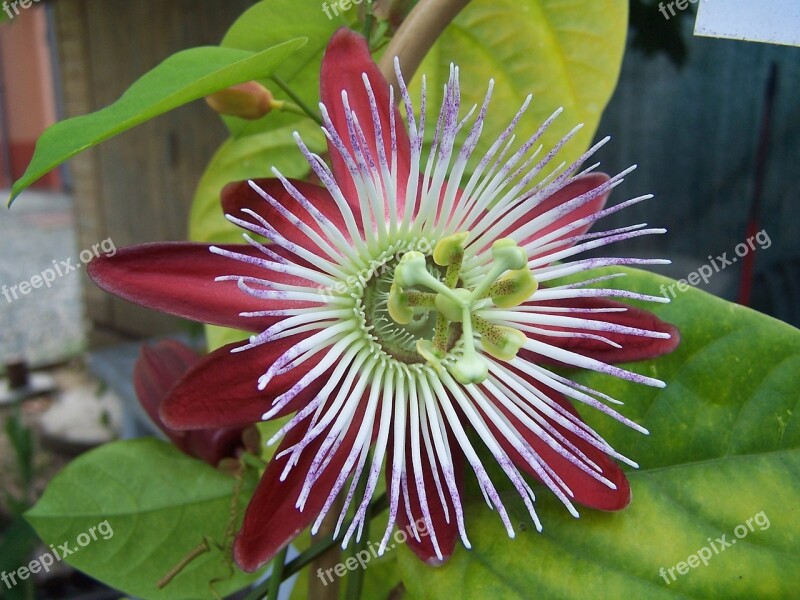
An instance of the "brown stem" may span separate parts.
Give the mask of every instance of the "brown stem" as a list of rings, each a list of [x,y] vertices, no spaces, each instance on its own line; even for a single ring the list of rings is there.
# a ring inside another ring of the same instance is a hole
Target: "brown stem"
[[[378,65],[381,71],[391,85],[398,87],[394,70],[394,56],[399,57],[404,79],[410,81],[425,56],[446,27],[471,0],[420,0],[404,21],[390,42]]]
[[[212,549],[207,538],[193,549],[176,564],[157,584],[158,589],[163,589],[193,561],[203,554],[210,551]]]

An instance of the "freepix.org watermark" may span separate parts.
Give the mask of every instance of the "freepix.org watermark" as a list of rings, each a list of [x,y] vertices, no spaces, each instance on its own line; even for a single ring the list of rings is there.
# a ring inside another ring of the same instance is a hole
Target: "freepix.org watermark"
[[[30,293],[35,289],[45,287],[50,288],[57,279],[79,269],[102,253],[106,256],[113,256],[116,252],[116,248],[111,238],[106,239],[93,245],[90,249],[84,249],[79,254],[79,262],[74,263],[72,258],[59,261],[53,260],[52,265],[29,279],[10,286],[4,284],[0,289],[0,294],[10,303]]]
[[[8,16],[11,21],[12,19],[20,14],[20,8],[25,9],[30,8],[33,4],[42,1],[40,0],[15,0],[10,2],[6,1],[2,1],[2,9]]]
[[[334,581],[334,575],[338,578],[343,577],[349,571],[353,571],[358,568],[366,569],[368,563],[374,558],[379,557],[378,550],[380,546],[371,541],[366,548],[361,550],[354,555],[349,557],[344,561],[339,563],[334,566],[323,571],[321,568],[317,570],[317,576],[322,582],[326,586]],[[412,524],[410,524],[404,529],[398,529],[393,535],[394,542],[386,547],[387,551],[393,549],[398,545],[405,543],[409,537],[416,537],[414,532],[420,537],[425,537],[429,534],[424,520],[421,518]]]
[[[37,558],[9,573],[3,571],[0,575],[0,579],[5,584],[6,588],[10,590],[20,582],[28,579],[32,574],[36,574],[42,571],[48,572],[53,565],[68,556],[76,553],[98,539],[110,540],[114,533],[110,523],[106,520],[90,528],[86,531],[79,534],[75,541],[75,545],[70,545],[70,541],[57,546],[50,545],[50,552],[46,552]]]
[[[322,10],[330,21],[336,16],[347,11],[355,5],[359,5],[365,0],[335,0],[329,4],[328,2],[322,2]]]
[[[762,531],[768,529],[771,523],[765,512],[761,511],[741,524],[737,525],[732,532],[735,537],[728,539],[727,533],[713,540],[711,537],[707,538],[708,544],[687,557],[685,561],[681,561],[669,568],[660,567],[659,574],[668,586],[677,579],[677,575],[686,575],[689,571],[702,565],[707,566],[712,558],[734,545],[738,539],[744,539],[748,534],[756,531],[755,525]]]
[[[383,259],[376,264],[362,269],[357,273],[348,277],[331,287],[322,286],[318,287],[319,295],[329,299],[334,293],[343,294],[357,285],[364,285],[374,277],[380,276],[390,271],[397,264],[404,254],[410,250],[417,250],[425,254],[430,254],[433,250],[433,244],[427,239],[413,240],[410,245],[402,245],[398,248],[392,247],[383,255]]]
[[[666,20],[677,15],[675,9],[682,11],[687,9],[690,4],[697,4],[700,0],[676,0],[669,2],[660,2],[658,8],[659,10]]]
[[[661,285],[660,290],[664,298],[677,298],[676,287],[678,292],[686,292],[689,288],[698,286],[702,280],[703,284],[707,285],[712,276],[737,262],[741,258],[756,250],[756,243],[761,250],[768,249],[772,243],[770,238],[764,228],[754,236],[750,236],[747,240],[736,245],[734,249],[735,256],[728,258],[728,252],[724,252],[715,258],[709,255],[709,264],[704,264],[694,271],[688,274],[685,279],[681,279],[670,285]]]

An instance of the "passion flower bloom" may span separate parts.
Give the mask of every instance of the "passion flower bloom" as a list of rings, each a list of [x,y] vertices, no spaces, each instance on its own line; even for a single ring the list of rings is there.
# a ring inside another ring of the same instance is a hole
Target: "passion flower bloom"
[[[407,542],[422,560],[437,564],[451,555],[458,539],[470,546],[462,505],[465,472],[472,471],[489,506],[495,508],[511,537],[515,531],[484,461],[494,460],[520,495],[539,530],[530,477],[548,487],[574,516],[576,503],[603,510],[619,510],[630,502],[630,488],[615,459],[635,466],[582,421],[570,401],[582,402],[641,432],[645,430],[610,407],[618,401],[552,371],[551,365],[584,368],[659,388],[663,382],[609,364],[653,357],[672,350],[679,340],[675,330],[652,315],[609,299],[615,297],[662,302],[664,298],[588,285],[607,278],[588,275],[581,283],[560,284],[554,280],[602,266],[663,263],[667,261],[626,258],[573,258],[580,253],[620,241],[665,231],[640,225],[588,234],[593,223],[649,196],[605,208],[606,198],[628,171],[612,177],[579,167],[597,148],[592,148],[573,164],[555,166],[552,159],[576,130],[544,154],[538,143],[555,114],[529,139],[515,147],[514,128],[524,116],[530,97],[484,154],[475,157],[492,91],[491,83],[483,103],[461,116],[458,68],[452,67],[439,114],[431,127],[423,104],[416,114],[396,60],[400,99],[406,107],[407,131],[395,106],[395,94],[372,61],[364,39],[342,29],[331,40],[321,66],[321,108],[332,168],[295,136],[298,146],[323,186],[277,177],[227,185],[221,198],[228,220],[271,241],[268,245],[247,234],[239,247],[164,242],[129,248],[90,263],[91,277],[104,289],[138,303],[187,318],[256,332],[247,343],[231,344],[210,354],[175,385],[160,411],[169,427],[184,429],[234,426],[293,415],[270,442],[282,440],[251,500],[235,544],[235,559],[243,570],[258,569],[309,524],[314,532],[335,505],[341,527],[352,504],[354,517],[344,532],[343,545],[363,530],[367,508],[384,469],[390,509],[380,548],[384,550],[393,528],[424,523]],[[423,138],[432,128],[433,146],[423,160]],[[467,177],[466,164],[474,158],[475,170]]]

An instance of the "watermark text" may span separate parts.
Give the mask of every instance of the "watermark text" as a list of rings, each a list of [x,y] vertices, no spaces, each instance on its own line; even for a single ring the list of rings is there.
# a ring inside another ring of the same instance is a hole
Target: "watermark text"
[[[669,285],[662,284],[660,290],[663,296],[668,299],[677,297],[676,287],[678,292],[686,292],[689,288],[698,286],[702,280],[703,284],[707,285],[712,276],[737,262],[741,258],[756,250],[756,243],[761,250],[768,249],[772,243],[767,231],[763,229],[754,236],[750,236],[747,240],[736,245],[734,249],[735,256],[728,257],[728,252],[724,252],[715,258],[710,255],[708,257],[709,263],[701,265],[698,269],[688,274],[685,279],[681,279]]]
[[[23,296],[30,294],[33,290],[45,287],[50,288],[57,278],[63,277],[69,273],[76,271],[102,253],[106,256],[113,256],[116,252],[116,248],[111,238],[106,239],[93,245],[90,249],[84,249],[79,253],[78,262],[73,262],[72,258],[59,261],[53,260],[52,265],[29,279],[10,286],[4,284],[0,289],[0,293],[6,299],[7,303],[11,303]]]
[[[697,4],[700,0],[676,0],[668,2],[659,2],[659,10],[666,20],[676,16],[677,14],[675,9],[682,11],[686,10],[690,4]]]
[[[7,0],[2,2],[2,9],[8,16],[11,21],[20,14],[20,8],[25,9],[30,8],[33,4],[42,1],[40,0],[14,0],[9,3]]]
[[[98,540],[98,536],[104,540],[108,540],[112,537],[114,532],[107,519],[86,531],[79,534],[76,538],[76,545],[71,546],[69,541],[57,546],[50,544],[50,552],[46,552],[37,558],[9,573],[3,571],[0,575],[0,579],[5,584],[6,588],[10,590],[20,582],[28,579],[32,574],[36,574],[42,571],[49,572],[51,567],[57,562],[61,561],[67,556],[77,553],[82,548],[87,546],[92,542]]]
[[[734,545],[738,540],[746,537],[750,533],[756,531],[755,525],[762,531],[768,529],[771,523],[765,512],[761,511],[741,524],[737,525],[733,531],[734,537],[728,538],[728,533],[714,539],[707,538],[708,544],[687,557],[685,561],[681,561],[669,568],[660,567],[659,574],[668,586],[676,581],[678,575],[686,575],[689,571],[702,565],[707,566],[712,558]]]
[[[365,569],[370,560],[379,556],[379,546],[371,541],[367,547],[334,566],[323,571],[320,567],[317,571],[317,576],[325,586],[334,581],[334,575],[338,578],[343,577],[349,571],[353,571],[358,568]],[[393,550],[397,545],[405,543],[410,536],[417,537],[425,537],[429,534],[424,520],[420,518],[415,522],[404,529],[398,529],[393,535],[394,543],[387,545],[386,550]]]

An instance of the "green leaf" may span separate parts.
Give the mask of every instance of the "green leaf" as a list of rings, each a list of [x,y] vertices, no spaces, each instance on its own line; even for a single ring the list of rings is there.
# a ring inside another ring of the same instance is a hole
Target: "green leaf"
[[[196,189],[190,215],[189,236],[192,241],[212,243],[245,243],[242,237],[243,230],[225,219],[220,205],[220,192],[227,183],[253,178],[273,177],[272,166],[288,177],[302,178],[311,170],[292,137],[293,131],[298,131],[312,151],[322,151],[325,147],[324,138],[319,127],[311,121],[303,121],[292,125],[240,138],[231,138],[222,145],[211,160]]]
[[[177,107],[233,85],[269,75],[288,57],[305,43],[305,39],[295,39],[256,53],[232,48],[208,47],[191,48],[174,54],[136,81],[116,102],[99,111],[60,122],[47,129],[38,140],[34,155],[25,173],[12,187],[11,203],[24,189],[51,170],[75,155],[131,128]]]
[[[221,46],[257,51],[299,36],[307,37],[308,43],[285,60],[276,72],[306,104],[315,110],[319,97],[319,71],[323,52],[330,38],[337,29],[348,24],[351,20],[342,15],[327,17],[319,3],[305,3],[294,0],[263,0],[244,12],[231,27],[221,42]],[[258,120],[251,121],[230,117],[223,118],[229,130],[234,137],[244,136],[301,121],[302,117],[294,115],[272,113]],[[276,97],[285,99],[286,95],[270,79],[264,78],[261,82],[270,89]]]
[[[234,484],[233,478],[181,453],[165,442],[147,438],[108,444],[80,457],[66,467],[53,479],[38,504],[25,515],[45,542],[57,546],[64,543],[78,550],[64,560],[96,578],[130,595],[151,600],[212,597],[208,581],[217,577],[226,577],[229,572],[222,554],[216,546],[193,561],[164,590],[157,590],[156,583],[206,536],[221,544],[230,517],[229,510]],[[254,577],[236,570],[234,576],[217,584],[216,590],[224,596],[253,582]],[[248,480],[239,503],[242,509],[254,482]],[[79,547],[93,527],[97,538]]]
[[[540,140],[545,153],[576,125],[583,123],[585,127],[562,150],[553,164],[576,159],[590,145],[600,118],[617,82],[626,40],[628,0],[589,1],[565,2],[561,0],[472,0],[447,28],[419,68],[413,87],[419,92],[420,74],[427,74],[428,107],[439,107],[451,63],[460,66],[462,105],[482,104],[489,80],[494,78],[495,86],[483,133],[475,155],[479,158],[505,128],[528,94],[533,94],[531,105],[515,130],[520,144],[539,129],[540,124],[560,106],[565,110]],[[435,121],[426,130],[430,139]],[[461,141],[469,131],[462,131]]]
[[[204,325],[206,344],[206,349],[210,352],[229,344],[246,340],[251,334],[248,332],[211,325]]]
[[[572,373],[574,379],[626,402],[621,412],[652,431],[645,437],[592,410],[581,410],[585,417],[617,450],[637,461],[642,467],[629,473],[634,496],[630,508],[614,514],[583,509],[579,520],[572,519],[547,490],[540,490],[537,506],[545,532],[536,534],[520,502],[511,495],[508,504],[519,523],[528,524],[515,540],[509,540],[496,516],[478,502],[468,508],[467,527],[473,550],[459,548],[449,563],[437,570],[421,564],[406,550],[400,555],[404,581],[415,598],[437,598],[454,589],[463,590],[463,598],[585,598],[588,589],[594,598],[791,598],[800,585],[800,571],[795,568],[800,549],[800,521],[796,515],[800,492],[800,425],[797,390],[800,385],[800,332],[786,324],[692,288],[667,305],[647,305],[658,316],[679,326],[682,344],[669,356],[628,366],[633,370],[665,380],[668,386],[660,391],[594,373]],[[658,295],[675,282],[649,273],[628,270],[619,287]],[[711,554],[703,565],[698,553]],[[725,548],[716,538],[735,543]],[[683,562],[684,575],[675,568]]]

